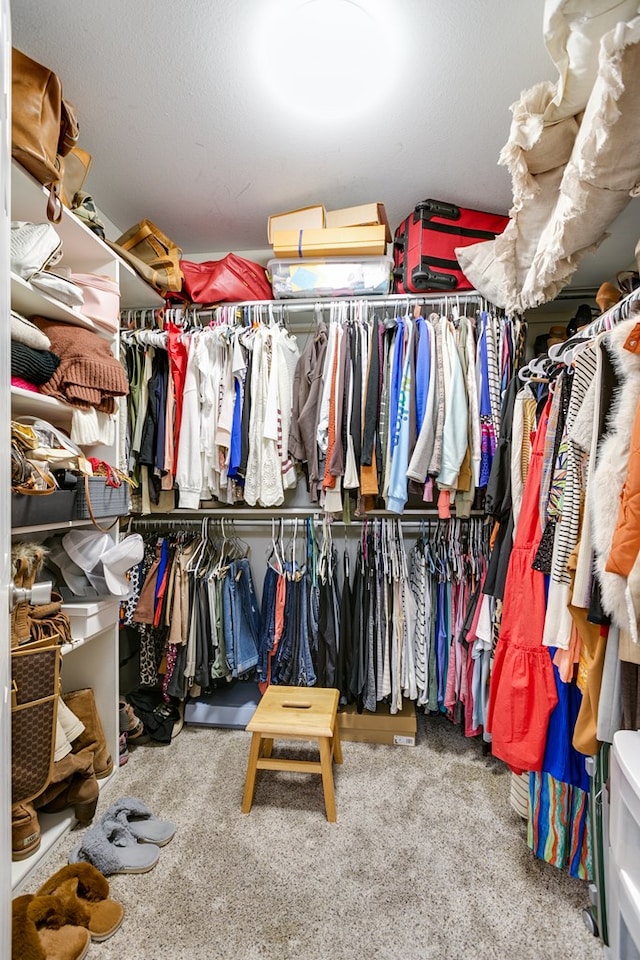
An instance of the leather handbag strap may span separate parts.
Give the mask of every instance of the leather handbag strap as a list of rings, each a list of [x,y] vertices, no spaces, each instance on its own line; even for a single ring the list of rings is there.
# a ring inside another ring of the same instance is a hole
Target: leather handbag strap
[[[89,477],[85,474],[84,479],[85,493],[88,512],[93,525],[99,530],[106,533],[114,527],[118,523],[119,517],[116,517],[112,523],[105,527],[100,524],[96,518],[93,510],[90,495],[90,490]]]

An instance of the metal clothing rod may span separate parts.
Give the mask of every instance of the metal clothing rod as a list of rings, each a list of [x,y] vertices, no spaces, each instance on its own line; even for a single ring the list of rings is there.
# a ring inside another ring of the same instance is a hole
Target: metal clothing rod
[[[307,311],[311,308],[328,309],[333,304],[347,304],[364,303],[371,307],[380,306],[396,306],[407,302],[411,306],[445,302],[456,302],[460,303],[468,301],[479,303],[487,303],[486,299],[476,291],[454,292],[444,292],[439,293],[421,294],[392,294],[384,296],[372,296],[368,297],[346,296],[328,297],[320,300],[311,298],[300,298],[272,301],[251,301],[239,302],[231,305],[238,308],[253,307],[268,307],[278,310],[282,309],[293,312]],[[200,315],[208,313],[214,316],[217,308],[211,308],[207,310],[199,310]]]
[[[292,510],[287,512],[281,511],[269,511],[269,517],[232,513],[207,511],[196,515],[191,514],[181,517],[167,515],[154,517],[129,517],[126,525],[132,528],[136,527],[144,529],[165,528],[175,529],[186,528],[201,528],[203,520],[235,522],[247,525],[270,526],[273,520],[282,519],[303,521],[309,517],[321,524],[326,516],[319,511],[309,512]],[[353,517],[351,521],[346,521],[342,518],[328,517],[329,525],[357,526],[367,521],[386,519],[400,521],[402,525],[419,525],[425,521],[439,520],[437,510],[427,512],[416,511],[399,514],[381,511],[373,511],[362,517]],[[482,512],[473,511],[471,517],[460,518],[452,514],[451,520],[482,519]]]
[[[130,329],[132,324],[139,320],[145,326],[149,323],[153,325],[172,312],[181,313],[185,319],[194,314],[200,320],[210,320],[219,319],[222,312],[230,313],[252,309],[278,319],[296,313],[321,312],[337,305],[344,305],[353,308],[360,303],[370,310],[377,307],[410,308],[421,306],[455,305],[461,307],[469,303],[475,304],[482,308],[496,309],[479,292],[471,290],[462,292],[448,291],[420,294],[394,294],[368,297],[348,296],[328,297],[320,300],[311,298],[279,300],[244,301],[207,307],[188,306],[167,307],[160,310],[137,309],[128,309],[122,312],[123,324]]]
[[[633,315],[635,306],[640,302],[640,287],[638,287],[614,305],[585,327],[577,331],[576,336],[588,337],[592,337],[624,320],[628,319]]]

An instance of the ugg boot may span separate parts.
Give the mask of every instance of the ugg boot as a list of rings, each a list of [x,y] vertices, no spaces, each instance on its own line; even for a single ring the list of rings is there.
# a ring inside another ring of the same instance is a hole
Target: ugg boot
[[[12,860],[17,861],[26,859],[39,849],[41,842],[41,833],[37,813],[32,803],[26,803],[12,805]]]
[[[12,900],[12,960],[82,960],[87,953],[91,940],[90,932],[86,927],[78,925],[78,911],[56,896],[35,896],[31,894],[24,894]]]
[[[86,688],[62,694],[63,700],[72,712],[84,726],[84,730],[72,745],[73,752],[78,752],[87,748],[92,751],[95,776],[99,779],[105,778],[112,773],[114,764],[106,740],[96,705],[93,688]]]
[[[16,587],[29,589],[33,586],[37,574],[42,568],[46,552],[39,544],[22,542],[12,545],[12,578]],[[11,612],[11,636],[12,646],[21,644],[31,639],[31,630],[29,617],[30,605],[27,600],[22,600],[16,603]]]
[[[54,765],[51,781],[43,793],[34,800],[34,805],[38,810],[48,813],[58,812],[73,806],[76,819],[81,826],[86,826],[93,819],[99,795],[99,788],[93,769],[93,753],[87,748],[79,753],[70,753]]]
[[[85,729],[84,725],[69,708],[61,695],[58,700],[58,719],[70,744],[75,740],[83,733]]]

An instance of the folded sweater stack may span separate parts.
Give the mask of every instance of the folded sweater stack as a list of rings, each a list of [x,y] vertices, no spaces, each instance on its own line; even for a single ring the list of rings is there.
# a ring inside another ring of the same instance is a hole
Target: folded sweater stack
[[[112,354],[109,342],[95,333],[76,326],[35,317],[34,321],[50,340],[52,349],[60,357],[60,364],[51,379],[42,385],[42,393],[55,397],[82,409],[93,407],[100,412],[110,414],[115,411],[115,397],[128,395],[129,385],[124,368]]]
[[[28,389],[33,389],[47,382],[54,374],[60,362],[60,358],[51,351],[51,343],[47,336],[32,323],[12,309],[11,314],[11,371],[12,385],[22,386]]]

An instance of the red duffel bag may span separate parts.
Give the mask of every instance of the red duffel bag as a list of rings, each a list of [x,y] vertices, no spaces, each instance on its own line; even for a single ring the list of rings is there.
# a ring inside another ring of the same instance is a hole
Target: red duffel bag
[[[180,266],[184,276],[182,292],[193,304],[210,304],[256,300],[269,300],[273,298],[271,286],[267,279],[265,269],[258,264],[230,252],[221,260],[198,263],[185,260],[180,260]]]

